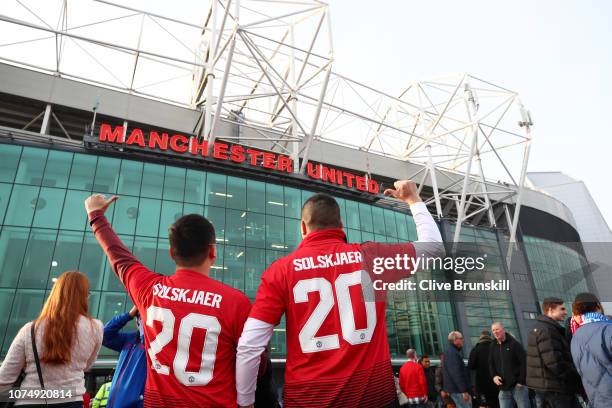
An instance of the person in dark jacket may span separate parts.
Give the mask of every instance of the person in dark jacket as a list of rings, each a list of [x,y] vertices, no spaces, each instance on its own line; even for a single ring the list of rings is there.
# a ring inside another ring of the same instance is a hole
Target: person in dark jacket
[[[512,336],[506,332],[504,326],[499,322],[494,322],[491,327],[494,336],[496,341],[491,345],[489,359],[489,365],[490,375],[495,385],[500,388],[499,397],[499,404],[500,408],[513,408],[516,401],[517,408],[530,408],[529,392],[526,386],[526,354],[524,349],[520,343]]]
[[[573,334],[571,349],[573,360],[580,375],[587,395],[592,408],[604,408],[612,405],[612,356],[612,320],[604,315],[603,308],[598,298],[593,293],[582,293],[577,295],[572,306],[571,330]]]
[[[450,408],[455,406],[449,394],[445,391],[443,379],[443,372],[444,356],[443,352],[439,354],[440,364],[435,370],[435,389],[439,396],[437,400],[438,406],[445,408]]]
[[[479,340],[470,353],[468,361],[468,369],[475,371],[475,388],[477,399],[477,406],[482,407],[499,408],[498,395],[499,391],[496,385],[493,383],[492,378],[489,374],[489,355],[492,342],[489,331],[485,330],[481,334]]]
[[[464,340],[463,336],[459,331],[454,331],[448,334],[449,345],[445,353],[443,368],[443,379],[445,391],[448,392],[458,408],[471,408],[470,385],[470,378],[469,373],[464,364],[461,349],[463,348]]]
[[[528,337],[527,364],[527,385],[535,391],[537,408],[543,408],[545,403],[556,408],[573,408],[578,406],[576,395],[579,388],[580,378],[573,363],[569,345],[565,335],[565,329],[559,324],[565,319],[567,312],[562,299],[556,298],[545,298],[543,304],[544,314],[537,317],[535,324]]]
[[[422,366],[424,370],[427,384],[427,394],[429,405],[433,407],[433,405],[437,399],[437,393],[435,385],[435,368],[431,366],[431,362],[428,355],[424,354],[420,358],[419,362]]]
[[[107,323],[104,328],[103,345],[120,353],[117,365],[108,394],[108,408],[143,407],[144,387],[146,380],[146,370],[147,364],[141,324],[137,308],[133,307],[129,312],[116,316]],[[121,332],[122,328],[135,317],[137,318],[138,330],[131,332]]]

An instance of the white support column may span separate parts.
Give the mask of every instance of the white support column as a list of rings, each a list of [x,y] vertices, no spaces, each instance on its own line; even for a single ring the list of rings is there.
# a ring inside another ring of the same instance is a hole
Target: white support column
[[[45,135],[49,134],[50,123],[51,117],[51,112],[52,108],[51,104],[47,104],[45,108],[42,124],[39,132],[41,135]]]
[[[437,176],[435,171],[435,167],[433,162],[431,150],[431,146],[429,143],[426,145],[426,149],[428,157],[428,168],[432,184],[432,188],[434,193],[434,196],[436,211],[438,218],[442,218],[442,211],[439,191],[438,189]]]
[[[206,97],[204,129],[204,139],[209,140],[211,134],[214,91],[214,78],[215,60],[214,49],[216,41],[217,29],[217,7],[218,1],[213,0],[211,6],[211,11],[210,40],[208,45],[209,49],[208,57],[208,61],[206,69]]]

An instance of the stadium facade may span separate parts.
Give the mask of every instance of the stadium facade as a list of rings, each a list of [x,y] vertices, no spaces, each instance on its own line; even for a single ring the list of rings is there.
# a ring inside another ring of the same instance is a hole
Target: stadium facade
[[[174,268],[168,253],[167,226],[183,213],[198,213],[207,216],[216,227],[219,258],[214,268],[214,277],[245,292],[253,300],[261,274],[272,261],[292,251],[300,243],[299,220],[302,202],[316,191],[333,194],[340,203],[348,240],[398,242],[416,240],[415,226],[407,208],[379,194],[391,181],[411,176],[421,165],[318,140],[313,141],[305,173],[294,172],[290,157],[280,154],[269,141],[249,139],[248,147],[237,138],[230,142],[217,141],[208,150],[190,135],[200,111],[10,65],[0,64],[0,301],[0,352],[4,356],[18,328],[37,315],[56,275],[75,268],[87,274],[91,282],[90,311],[103,322],[132,307],[130,301],[87,226],[83,202],[90,193],[116,194],[121,197],[108,214],[118,233],[143,263],[159,273],[172,273]],[[432,355],[444,349],[448,332],[457,329],[466,334],[468,349],[493,320],[503,322],[509,331],[525,339],[543,298],[552,295],[571,300],[576,293],[590,289],[589,274],[573,218],[567,207],[549,195],[525,187],[515,250],[507,263],[511,219],[503,209],[512,208],[515,202],[500,200],[502,210],[494,211],[496,228],[477,222],[461,226],[460,241],[472,243],[488,254],[486,275],[491,279],[509,279],[510,292],[485,292],[471,300],[436,299],[434,294],[394,292],[388,302],[387,322],[390,348],[394,358],[401,359],[407,346]],[[454,241],[453,206],[447,205],[439,222],[445,241]],[[271,345],[273,357],[283,359],[285,350],[283,321],[276,329]],[[247,138],[252,129],[220,121],[221,133]],[[103,347],[98,363],[112,362],[116,355]],[[464,175],[447,172],[448,184]],[[422,196],[431,196],[432,188],[424,183]],[[92,94],[100,104],[92,111]]]

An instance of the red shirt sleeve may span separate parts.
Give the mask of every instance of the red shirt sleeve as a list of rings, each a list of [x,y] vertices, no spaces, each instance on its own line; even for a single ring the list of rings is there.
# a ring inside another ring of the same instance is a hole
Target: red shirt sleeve
[[[274,325],[278,325],[282,316],[285,312],[286,308],[286,297],[282,265],[275,261],[263,274],[260,285],[257,292],[255,301],[250,313],[249,317],[257,319]]]
[[[400,368],[399,377],[399,383],[401,391],[405,394],[407,394],[408,387],[407,370],[406,363]]]
[[[420,393],[423,397],[428,395],[427,382],[423,366],[420,364],[418,364],[418,376],[420,387]]]
[[[145,291],[150,288],[155,280],[159,279],[159,275],[149,270],[143,265],[137,259],[123,243],[114,231],[107,219],[102,211],[94,211],[89,214],[89,221],[95,236],[106,255],[113,270],[126,288],[130,296],[138,308],[140,307],[142,296]]]

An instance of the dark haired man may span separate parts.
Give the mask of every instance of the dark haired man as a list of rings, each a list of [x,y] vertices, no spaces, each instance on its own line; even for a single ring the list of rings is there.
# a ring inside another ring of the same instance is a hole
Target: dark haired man
[[[542,307],[544,314],[537,317],[535,324],[528,337],[527,362],[527,386],[535,390],[537,408],[544,408],[546,403],[555,408],[573,408],[578,406],[576,395],[579,391],[580,378],[573,363],[569,345],[566,338],[565,330],[561,325],[567,315],[567,311],[563,299],[552,297],[544,299]]]
[[[571,321],[571,329],[574,335],[571,344],[571,349],[573,360],[581,377],[583,385],[590,402],[590,406],[594,408],[602,408],[610,405],[612,401],[612,372],[610,368],[612,364],[612,319],[604,315],[603,305],[594,294],[586,292],[577,295],[572,306],[573,315]]]
[[[174,275],[166,276],[152,272],[139,262],[124,245],[112,229],[104,214],[111,203],[116,200],[116,196],[107,200],[104,196],[95,193],[84,202],[90,223],[96,238],[107,255],[112,268],[126,288],[142,317],[148,366],[143,405],[147,407],[189,407],[234,406],[236,402],[235,371],[236,347],[251,306],[247,297],[240,291],[208,277],[217,255],[214,226],[205,218],[197,214],[186,215],[178,219],[169,229],[170,255],[177,265]]]
[[[392,189],[386,189],[385,194],[401,200],[410,205],[417,229],[419,243],[383,244],[369,242],[361,244],[348,244],[343,230],[339,206],[333,198],[324,194],[315,194],[303,204],[301,219],[301,232],[303,239],[297,250],[273,263],[263,274],[254,305],[239,342],[237,362],[238,405],[248,406],[254,402],[255,380],[260,356],[282,316],[286,313],[287,358],[285,372],[284,407],[384,407],[397,406],[397,398],[386,333],[385,301],[374,297],[372,280],[368,272],[368,259],[406,255],[414,259],[416,253],[434,256],[444,252],[438,228],[418,194],[416,184],[411,181],[397,181]]]

